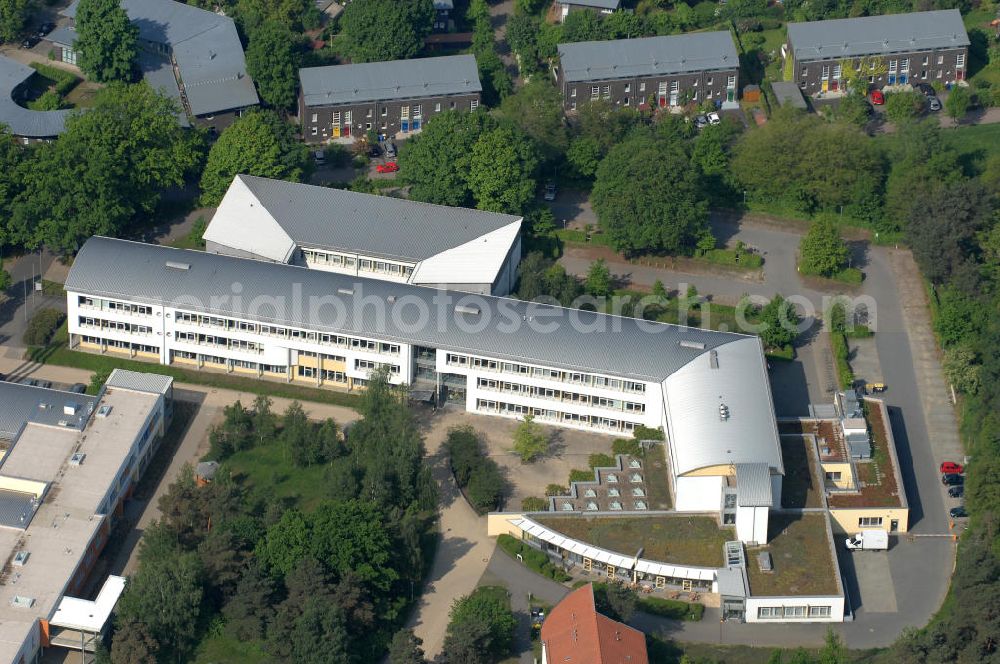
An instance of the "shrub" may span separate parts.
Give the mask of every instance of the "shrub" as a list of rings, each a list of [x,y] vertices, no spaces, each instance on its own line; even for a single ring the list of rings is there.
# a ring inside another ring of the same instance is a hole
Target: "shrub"
[[[846,340],[845,334],[831,331],[831,343],[835,361],[836,368],[841,389],[849,389],[853,386],[855,378],[848,359],[849,355],[849,351]]]
[[[486,458],[481,458],[479,463],[470,476],[466,489],[468,498],[474,509],[481,514],[499,508],[506,485],[498,465],[493,460]]]
[[[30,346],[42,346],[48,344],[54,334],[63,321],[65,317],[63,313],[55,309],[49,308],[45,308],[38,311],[29,323],[27,328],[23,336],[24,343]]]
[[[478,433],[469,425],[452,427],[448,432],[445,446],[450,458],[451,467],[458,485],[463,488],[468,484],[473,470],[481,457],[480,440]]]
[[[521,506],[522,510],[529,512],[547,511],[549,503],[546,499],[533,496],[523,498]]]
[[[638,457],[642,455],[641,446],[637,438],[628,439],[624,438],[620,438],[613,441],[612,446],[613,454],[632,455],[630,456]]]
[[[557,484],[548,484],[545,491],[545,496],[550,497],[552,496],[567,495],[569,491],[567,487]]]
[[[602,453],[595,453],[590,455],[589,454],[588,462],[591,469],[594,469],[600,467],[610,467],[616,465],[615,459],[610,455]]]
[[[498,544],[510,557],[515,557],[520,554],[525,565],[534,572],[560,583],[570,580],[570,576],[561,568],[553,564],[546,554],[534,548],[507,534],[503,534],[497,537]]]
[[[578,482],[595,481],[595,473],[591,470],[574,469],[570,471],[569,479],[569,483]]]
[[[663,430],[660,428],[652,428],[643,426],[635,427],[633,434],[635,439],[640,441],[643,440],[649,440],[664,441],[665,439]]]
[[[650,614],[670,618],[677,620],[700,621],[703,617],[705,606],[700,603],[688,603],[676,600],[652,597],[641,597],[638,603],[639,610]]]
[[[45,77],[55,81],[55,92],[60,98],[63,97],[79,84],[81,79],[70,72],[37,62],[34,62],[29,65]]]

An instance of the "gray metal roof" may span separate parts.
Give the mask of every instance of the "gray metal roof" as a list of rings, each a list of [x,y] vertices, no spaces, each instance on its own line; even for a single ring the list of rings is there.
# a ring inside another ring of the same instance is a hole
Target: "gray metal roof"
[[[0,490],[0,526],[22,529],[26,529],[30,523],[39,505],[33,494],[8,490]]]
[[[739,60],[729,31],[716,31],[668,36],[606,41],[597,41],[561,44],[558,48],[564,81],[572,82],[625,78],[738,68]]]
[[[54,44],[67,47],[72,47],[77,38],[77,34],[73,25],[64,25],[58,27],[48,34],[44,39]]]
[[[769,467],[767,463],[736,463],[736,478],[737,502],[739,507],[769,507],[773,505],[772,488]]]
[[[97,401],[96,397],[80,394],[4,381],[0,381],[0,438],[12,440],[18,435],[25,424],[31,422],[52,426],[61,426],[65,428],[82,429],[88,417]],[[63,413],[66,404],[74,404],[78,406],[76,417]],[[64,420],[67,424],[61,425]]]
[[[4,56],[0,56],[0,122],[7,126],[13,135],[31,138],[52,138],[62,133],[65,128],[65,123],[72,110],[45,111],[33,111],[19,104],[13,99],[14,90],[36,73],[35,69]]]
[[[777,81],[771,83],[772,89],[780,106],[789,106],[805,110],[808,107],[798,84],[793,81]]]
[[[174,100],[178,110],[177,114],[178,122],[182,127],[189,127],[190,123],[182,101],[181,95],[171,63],[167,59],[142,50],[139,56],[139,64],[145,81],[155,90]]]
[[[133,371],[115,368],[105,383],[107,387],[154,394],[167,394],[173,382],[173,378],[159,374]]]
[[[749,586],[744,567],[725,567],[719,569],[717,573],[718,591],[720,596],[735,597],[749,597]]]
[[[489,356],[493,358],[606,374],[646,381],[660,381],[713,348],[749,339],[759,351],[759,341],[753,337],[643,321],[535,303],[435,289],[338,274],[299,267],[99,237],[88,240],[75,259],[64,288],[68,291],[295,326],[326,332],[337,332]],[[750,375],[738,389],[768,393],[764,373]],[[478,306],[479,316],[456,311],[456,303]],[[188,264],[188,270],[166,266],[167,262]],[[764,385],[749,385],[749,381],[764,380]],[[430,312],[429,322],[421,313]]]
[[[169,45],[178,68],[191,111],[194,115],[199,116],[257,105],[259,101],[253,81],[246,72],[245,56],[233,19],[172,0],[122,0],[122,4],[132,21],[139,29],[140,38],[147,41]],[[75,19],[78,0],[62,13]]]
[[[305,106],[319,106],[387,100],[478,93],[482,90],[474,55],[451,56],[306,68],[298,70]]]
[[[345,251],[405,261],[421,261],[518,221],[520,217],[471,209],[452,207],[246,175],[238,175],[237,179],[242,182],[292,241],[299,246]],[[239,224],[243,215],[238,207],[232,215],[225,209],[231,202],[225,198],[206,232],[206,238],[227,246],[227,238],[239,229],[227,228],[232,223]],[[226,223],[216,224],[216,218],[222,220],[221,212],[226,212]],[[233,200],[239,205],[253,203]]]
[[[797,62],[816,60],[834,60],[839,58],[964,47],[970,44],[959,9],[920,12],[797,23],[788,23],[788,38]]]
[[[592,7],[601,9],[614,10],[618,9],[620,4],[620,0],[557,0],[562,4]]]

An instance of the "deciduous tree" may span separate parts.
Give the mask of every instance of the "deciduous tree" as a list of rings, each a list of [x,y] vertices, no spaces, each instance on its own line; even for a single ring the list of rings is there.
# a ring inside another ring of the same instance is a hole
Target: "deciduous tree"
[[[761,309],[760,318],[761,329],[760,336],[766,348],[781,348],[793,342],[798,335],[797,327],[801,320],[793,304],[784,299],[779,293]]]
[[[261,97],[270,106],[279,110],[286,110],[292,107],[296,102],[297,72],[294,50],[296,36],[283,24],[270,20],[253,32],[246,53],[246,63],[247,71],[254,80]]]
[[[15,42],[24,30],[31,6],[31,0],[0,0],[0,41],[7,42]]]
[[[412,629],[401,629],[394,634],[388,653],[389,664],[427,664],[424,656],[424,652],[422,648],[422,640],[414,634]]]
[[[517,126],[537,144],[543,157],[549,161],[559,158],[565,153],[569,143],[569,139],[564,117],[562,96],[550,82],[543,78],[538,78],[526,84],[515,93],[507,96],[501,104],[501,111],[506,118]]]
[[[547,451],[550,441],[549,436],[542,426],[534,422],[534,417],[529,412],[518,426],[514,436],[514,449],[525,463],[533,461]]]
[[[341,37],[346,43],[347,51],[353,62],[367,62],[397,60],[415,57],[423,46],[423,39],[430,33],[433,24],[434,10],[431,0],[366,0],[362,2],[351,2],[345,8],[340,18],[342,31]]]
[[[963,86],[956,86],[949,92],[945,102],[945,110],[948,116],[957,120],[961,120],[967,113],[972,104],[972,95],[967,87]]]
[[[840,235],[839,230],[833,222],[826,219],[821,219],[814,222],[807,233],[800,242],[800,268],[803,273],[827,276],[832,276],[847,267],[849,258],[849,248]]]
[[[588,293],[595,297],[607,297],[612,293],[613,287],[612,276],[604,259],[599,259],[591,263],[587,275],[585,283],[585,288]]]
[[[75,23],[77,37],[73,48],[78,54],[78,64],[83,72],[97,82],[130,81],[134,78],[136,60],[138,53],[137,40],[139,32],[138,27],[132,24],[125,10],[118,0],[80,0],[76,10]]]
[[[470,202],[469,175],[473,147],[481,136],[495,127],[495,121],[484,112],[468,112],[449,110],[436,116],[420,133],[403,144],[398,161],[400,167],[399,178],[410,186],[410,197],[415,200],[451,206],[467,206]]]
[[[535,176],[539,163],[536,149],[530,140],[512,127],[502,126],[480,136],[473,147],[470,162],[469,187],[479,209],[512,214],[521,214],[525,206],[535,195],[536,183]]]

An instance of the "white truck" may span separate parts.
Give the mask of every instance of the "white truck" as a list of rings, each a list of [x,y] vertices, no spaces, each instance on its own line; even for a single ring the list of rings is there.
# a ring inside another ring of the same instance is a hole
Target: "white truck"
[[[848,550],[863,550],[867,551],[884,550],[888,550],[888,533],[883,530],[866,530],[855,534],[853,537],[848,537],[845,541],[845,545]]]

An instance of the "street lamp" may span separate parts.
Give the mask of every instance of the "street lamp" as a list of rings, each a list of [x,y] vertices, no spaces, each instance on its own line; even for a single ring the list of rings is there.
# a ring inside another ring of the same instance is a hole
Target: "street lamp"
[[[747,190],[743,190],[743,201],[745,207],[747,200]]]

